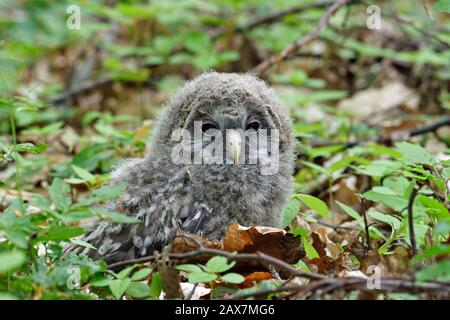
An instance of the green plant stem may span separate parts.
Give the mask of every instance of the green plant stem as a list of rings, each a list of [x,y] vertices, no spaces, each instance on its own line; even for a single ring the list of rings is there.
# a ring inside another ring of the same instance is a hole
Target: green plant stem
[[[14,148],[13,154],[13,156],[15,160],[15,165],[16,173],[15,171],[16,188],[18,192],[18,195],[19,199],[22,199],[21,185],[20,176],[20,157],[17,151]],[[11,131],[12,135],[12,139],[13,147],[17,146],[17,135],[15,121],[15,114],[14,110],[12,106],[10,106],[10,113],[9,111],[10,119]],[[23,213],[22,203],[21,201],[21,210]]]

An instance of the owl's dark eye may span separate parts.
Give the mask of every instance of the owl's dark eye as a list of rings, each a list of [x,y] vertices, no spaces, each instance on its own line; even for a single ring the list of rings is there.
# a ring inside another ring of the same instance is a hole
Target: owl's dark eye
[[[248,130],[252,129],[256,131],[260,128],[260,124],[259,121],[253,121],[249,123],[246,126],[246,130]]]
[[[203,123],[201,128],[203,133],[208,133],[206,132],[210,130],[214,130],[218,129],[216,124],[208,122],[204,123]]]

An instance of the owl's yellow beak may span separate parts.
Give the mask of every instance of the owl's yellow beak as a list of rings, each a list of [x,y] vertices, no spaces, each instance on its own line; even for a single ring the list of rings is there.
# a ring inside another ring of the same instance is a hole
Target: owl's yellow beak
[[[228,152],[234,164],[239,164],[241,151],[242,140],[241,136],[237,130],[229,130],[231,129],[227,130],[227,154]]]

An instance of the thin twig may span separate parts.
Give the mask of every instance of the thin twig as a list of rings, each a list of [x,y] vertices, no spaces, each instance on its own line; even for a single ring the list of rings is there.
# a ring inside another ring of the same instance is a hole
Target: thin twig
[[[348,149],[360,145],[371,143],[376,143],[386,145],[390,145],[396,142],[405,139],[399,138],[395,138],[382,136],[377,138],[377,139],[365,141],[340,142],[334,142],[314,141],[311,143],[312,147],[320,147],[338,145],[342,145],[343,149]],[[444,126],[450,126],[450,116],[441,120],[435,122],[429,125],[413,129],[407,133],[407,137],[411,138],[417,136],[427,133],[435,132],[435,131]]]
[[[242,299],[252,297],[267,296],[268,294],[282,292],[288,292],[290,293],[282,298],[291,297],[303,292],[311,295],[328,293],[340,289],[346,291],[356,290],[382,292],[435,292],[450,293],[450,282],[444,282],[435,281],[427,282],[415,282],[413,278],[403,277],[382,277],[380,280],[380,288],[369,289],[367,285],[367,279],[358,277],[348,277],[346,278],[327,278],[307,284],[285,286],[281,286],[276,288],[257,290],[250,292],[239,293],[225,299]]]
[[[220,27],[213,30],[208,33],[209,37],[215,38],[219,37],[228,32],[235,33],[239,33],[243,32],[248,31],[256,27],[268,24],[277,22],[284,18],[285,16],[293,14],[297,14],[310,9],[317,9],[327,7],[333,4],[333,1],[323,1],[320,2],[305,4],[301,6],[297,7],[288,8],[284,10],[267,15],[253,20],[247,23],[237,27],[229,31],[224,27]]]
[[[198,283],[196,283],[193,287],[192,289],[186,298],[186,300],[191,300],[198,286]]]
[[[299,49],[312,41],[318,37],[321,32],[327,25],[329,21],[332,16],[339,8],[351,0],[336,0],[326,11],[315,28],[309,33],[305,36],[297,40],[292,44],[286,48],[279,54],[271,57],[263,61],[254,68],[253,68],[252,72],[257,75],[261,75],[265,73],[269,68],[290,56],[296,52]]]
[[[416,241],[414,228],[413,211],[413,207],[414,201],[420,188],[421,187],[417,187],[415,185],[411,192],[408,202],[407,210],[408,212],[408,223],[412,252],[414,256],[418,253]]]
[[[170,259],[184,260],[185,259],[193,259],[205,256],[225,256],[229,261],[244,262],[257,262],[262,264],[266,263],[266,264],[275,266],[285,271],[291,275],[305,278],[315,280],[327,278],[323,275],[306,272],[296,268],[288,263],[266,254],[260,252],[239,254],[216,249],[206,248],[198,248],[200,249],[182,253],[172,253],[168,255]],[[154,255],[133,259],[127,260],[112,264],[107,267],[110,269],[122,268],[129,265],[154,261]]]

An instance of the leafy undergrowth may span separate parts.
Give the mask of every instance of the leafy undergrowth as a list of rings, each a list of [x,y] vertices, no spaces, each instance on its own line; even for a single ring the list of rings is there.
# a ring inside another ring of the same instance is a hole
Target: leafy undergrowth
[[[183,81],[211,68],[221,71],[247,72],[315,29],[330,2],[300,4],[289,0],[234,1],[118,1],[111,5],[106,1],[3,1],[0,5],[0,172],[0,299],[181,299],[250,298],[293,299],[402,299],[449,298],[450,286],[450,167],[449,100],[450,57],[448,9],[442,0],[434,4],[435,20],[408,0],[381,2],[382,30],[367,29],[368,8],[364,1],[351,1],[337,11],[319,37],[284,59],[278,60],[264,76],[289,109],[298,143],[294,193],[284,209],[281,229],[231,224],[224,241],[212,243],[195,235],[178,234],[171,249],[139,261],[125,261],[115,267],[80,256],[62,254],[66,244],[90,245],[78,239],[92,219],[106,219],[123,223],[137,223],[134,219],[102,208],[102,204],[120,194],[125,186],[106,187],[111,169],[124,158],[145,156],[154,120],[166,100]],[[83,9],[80,30],[66,29],[67,5],[77,4]]]
[[[130,155],[142,155],[149,130],[148,123],[133,132],[115,128],[122,118],[88,112],[83,121],[87,134],[79,136],[67,126],[60,123],[28,130],[42,130],[55,147],[46,148],[44,144],[20,143],[3,146],[2,162],[14,161],[14,166],[8,166],[1,177],[16,185],[15,189],[3,188],[1,199],[5,209],[0,216],[1,244],[0,265],[2,298],[38,299],[159,298],[247,298],[252,297],[289,298],[356,298],[369,296],[373,298],[422,298],[443,297],[450,278],[448,234],[450,230],[448,182],[450,178],[450,162],[431,154],[417,143],[398,142],[392,147],[371,143],[349,148],[343,145],[311,147],[309,154],[332,154],[331,161],[321,166],[306,159],[295,177],[315,176],[314,182],[326,177],[323,189],[327,191],[323,197],[300,193],[293,195],[285,209],[282,229],[232,225],[223,241],[215,243],[199,238],[187,242],[175,239],[171,252],[134,264],[133,260],[111,268],[100,261],[93,261],[83,256],[63,255],[63,249],[69,242],[90,246],[77,238],[85,232],[83,226],[92,217],[124,223],[136,223],[134,219],[97,206],[120,194],[125,186],[100,187],[108,178],[113,159]],[[383,284],[384,277],[398,277],[400,282],[441,283],[445,288],[440,291],[426,290],[410,291],[390,286],[368,290],[368,284],[362,283],[354,290],[348,288],[346,282],[338,282],[332,290],[321,287],[310,291],[308,284],[328,279],[366,279],[375,283],[379,275]],[[26,110],[18,110],[15,100],[2,100],[14,117],[14,112],[36,113],[35,106],[28,104]],[[73,141],[83,141],[84,147],[78,144],[73,156],[69,156]],[[25,183],[41,186],[32,192],[22,189]],[[283,262],[298,270],[298,274],[286,268]],[[172,262],[164,265],[165,258],[169,257]],[[277,260],[266,261],[267,255]],[[323,279],[311,275],[328,276]]]

